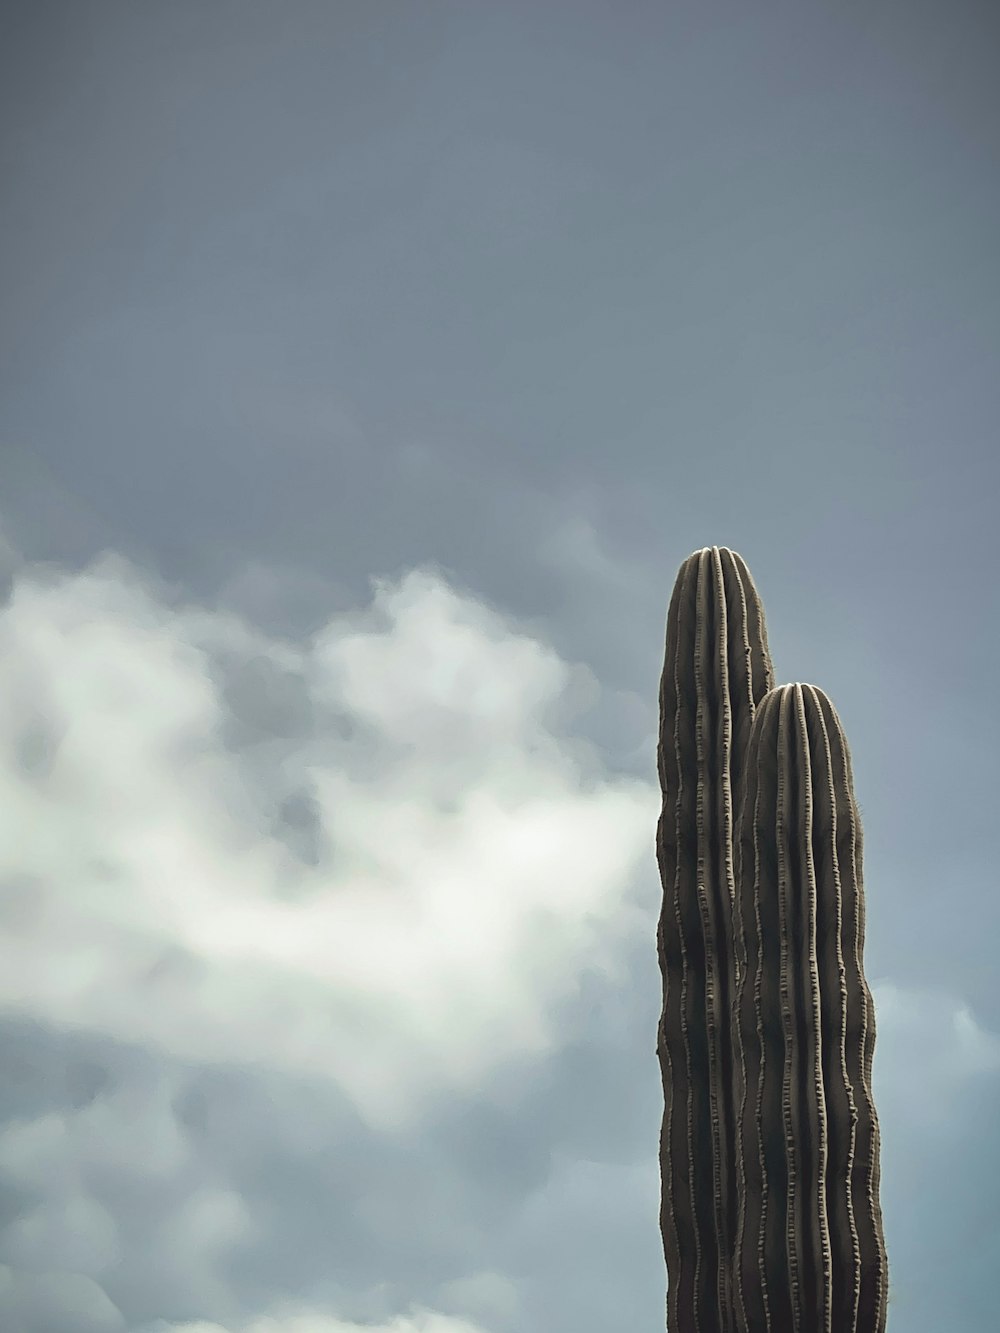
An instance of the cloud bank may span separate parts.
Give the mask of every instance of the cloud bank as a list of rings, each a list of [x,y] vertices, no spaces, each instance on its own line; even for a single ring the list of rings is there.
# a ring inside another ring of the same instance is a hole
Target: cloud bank
[[[587,677],[428,570],[376,583],[370,607],[332,620],[302,646],[269,639],[232,614],[175,604],[119,559],[107,557],[81,575],[22,575],[0,617],[0,1005],[54,1024],[88,1028],[188,1059],[253,1062],[325,1075],[345,1088],[370,1120],[397,1128],[431,1096],[470,1088],[496,1062],[550,1046],[554,1006],[572,990],[583,960],[611,971],[639,912],[629,886],[648,853],[656,799],[648,783],[601,780],[583,748],[550,729]]]
[[[564,1017],[598,977],[618,996],[628,991],[637,950],[652,950],[656,785],[608,773],[599,752],[572,732],[599,692],[595,678],[430,567],[372,581],[369,604],[334,615],[303,642],[268,635],[229,608],[194,604],[112,554],[77,574],[8,560],[12,588],[0,612],[0,1017],[7,1074],[0,1110],[0,1322],[13,1333],[492,1333],[627,1314],[596,1257],[626,1272],[638,1227],[648,1230],[650,1266],[657,1264],[655,1130],[640,1161],[627,1134],[598,1160],[602,1116],[625,1116],[646,1089],[578,1104],[581,1059],[615,1069],[611,1052],[637,1019],[608,1009],[585,1057]],[[995,1088],[1000,1046],[959,999],[873,979],[880,1030],[875,1072],[887,1180],[918,1150],[951,1134],[974,1090]],[[525,1090],[545,1067],[553,1072],[551,1123],[531,1119]],[[641,1035],[653,1071],[652,1019]],[[909,1246],[902,1216],[889,1233]]]

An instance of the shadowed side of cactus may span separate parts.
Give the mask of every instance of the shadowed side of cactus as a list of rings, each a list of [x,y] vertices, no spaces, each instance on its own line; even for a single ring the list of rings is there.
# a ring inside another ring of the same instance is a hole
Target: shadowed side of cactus
[[[738,1215],[734,1262],[736,1326],[740,1333],[883,1333],[886,1321],[887,1267],[880,1203],[880,1136],[871,1083],[875,1035],[874,1007],[863,969],[865,918],[862,866],[863,839],[847,743],[838,715],[822,689],[794,683],[774,689],[759,703],[750,735],[738,800],[736,931],[741,970],[732,1025],[737,1071],[736,1144]]]
[[[664,892],[658,928],[658,953],[664,996],[656,1045],[665,1096],[661,1138],[661,1227],[668,1278],[667,1326],[670,1333],[729,1333],[733,1327],[732,1254],[736,1223],[733,1027],[730,1021],[738,970],[733,937],[735,793],[757,703],[774,683],[763,609],[747,566],[737,553],[717,545],[692,554],[678,572],[668,612],[664,664],[660,684],[659,776],[663,801],[657,829],[657,858]]]

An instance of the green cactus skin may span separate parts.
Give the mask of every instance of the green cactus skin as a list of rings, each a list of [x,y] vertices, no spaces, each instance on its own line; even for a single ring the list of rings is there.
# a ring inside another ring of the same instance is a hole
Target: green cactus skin
[[[661,1139],[661,1227],[668,1278],[667,1321],[668,1333],[730,1333],[734,1326],[733,1251],[737,1214],[734,1107],[735,1080],[732,1013],[738,973],[734,956],[734,795],[757,703],[774,684],[763,609],[748,569],[739,554],[715,545],[690,555],[679,571],[668,610],[664,666],[660,684],[660,730],[657,759],[663,802],[657,829],[657,858],[664,892],[657,939],[664,994],[656,1047],[665,1095]]]
[[[875,1039],[875,1011],[863,969],[865,910],[862,871],[863,836],[846,739],[836,711],[822,689],[794,683],[774,689],[758,704],[749,738],[738,798],[736,933],[739,972],[732,1033],[736,1056],[738,1215],[734,1267],[738,1333],[885,1333],[888,1281],[880,1202],[880,1133],[870,1085]]]

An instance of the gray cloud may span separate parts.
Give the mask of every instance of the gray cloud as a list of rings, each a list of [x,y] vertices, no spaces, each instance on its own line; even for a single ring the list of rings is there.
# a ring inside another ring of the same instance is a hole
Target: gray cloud
[[[663,1326],[664,1271],[656,1218],[658,1129],[655,813],[656,696],[666,603],[677,565],[695,547],[723,541],[744,553],[764,595],[778,676],[820,683],[845,720],[866,827],[867,967],[878,1005],[877,1084],[893,1331],[979,1333],[993,1314],[998,1241],[992,1205],[1000,1000],[995,963],[996,550],[997,110],[995,16],[980,2],[771,7],[623,4],[457,6],[303,0],[144,5],[9,0],[0,48],[4,303],[0,326],[0,1328],[9,1333],[555,1333]]]

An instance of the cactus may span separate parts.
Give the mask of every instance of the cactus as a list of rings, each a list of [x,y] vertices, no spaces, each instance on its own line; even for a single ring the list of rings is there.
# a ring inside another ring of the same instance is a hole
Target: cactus
[[[672,1333],[727,1333],[733,1327],[730,1264],[736,1219],[731,1010],[735,997],[733,799],[756,705],[773,683],[762,605],[744,561],[729,549],[712,547],[690,555],[678,574],[668,612],[664,666],[660,684],[660,730],[658,765],[663,803],[657,830],[657,857],[664,890],[657,945],[665,992],[657,1042],[665,1100],[661,1142],[661,1226],[668,1277],[668,1327]]]
[[[863,971],[865,915],[862,875],[863,836],[846,739],[837,712],[822,689],[794,683],[771,691],[758,705],[746,753],[738,815],[736,933],[741,969],[733,1027],[737,1061],[737,1113],[738,1215],[734,1268],[738,1333],[785,1329],[825,1333],[882,1333],[886,1320],[887,1270],[880,1203],[880,1134],[871,1086],[875,1033],[874,1005]]]
[[[871,1092],[875,1013],[863,972],[864,906],[861,867],[862,838],[846,741],[835,711],[822,691],[801,684],[774,689],[763,610],[749,571],[737,553],[716,546],[694,553],[681,567],[670,603],[660,698],[659,774],[664,803],[657,829],[657,858],[664,890],[657,942],[664,992],[657,1044],[665,1097],[661,1146],[661,1229],[668,1275],[667,1328],[675,1333],[884,1333],[887,1267],[879,1203],[879,1129]]]

